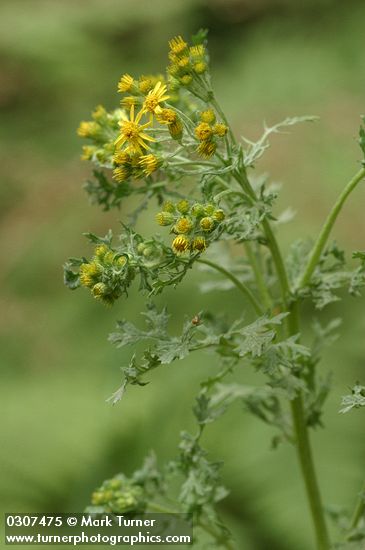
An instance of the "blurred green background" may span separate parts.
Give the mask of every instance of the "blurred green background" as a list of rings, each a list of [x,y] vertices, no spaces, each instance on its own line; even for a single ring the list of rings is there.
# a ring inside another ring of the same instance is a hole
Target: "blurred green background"
[[[153,447],[162,462],[175,456],[180,430],[193,427],[191,405],[201,378],[217,367],[203,354],[153,373],[148,389],[132,388],[121,403],[113,408],[104,401],[120,384],[120,367],[130,354],[113,349],[106,339],[120,317],[136,320],[143,301],[134,288],[128,301],[119,301],[113,309],[105,308],[82,290],[73,294],[63,286],[61,265],[69,255],[89,254],[82,231],[103,234],[126,216],[128,208],[105,214],[89,204],[81,185],[90,168],[80,161],[80,142],[75,131],[80,121],[100,102],[110,109],[117,104],[116,84],[123,71],[136,74],[162,71],[166,64],[167,40],[177,33],[188,36],[201,27],[208,27],[215,90],[237,133],[253,139],[259,137],[264,119],[270,124],[292,115],[319,114],[319,123],[295,127],[290,135],[277,136],[258,168],[284,184],[279,205],[298,211],[294,222],[280,231],[284,246],[301,235],[314,236],[338,192],[356,169],[360,155],[356,141],[360,116],[365,110],[364,34],[365,6],[363,1],[310,0],[295,2],[288,0],[139,0],[0,0],[0,193],[2,265],[1,368],[0,404],[3,409],[0,458],[0,511],[82,511],[92,491],[102,480],[120,471],[131,473]],[[243,550],[307,550],[313,547],[305,496],[293,450],[285,446],[270,451],[270,430],[241,411],[238,405],[208,431],[204,441],[213,458],[225,459],[224,480],[231,492],[220,508]],[[347,299],[330,307],[327,314],[340,314],[344,320],[340,340],[326,353],[321,369],[334,372],[334,387],[325,409],[325,431],[314,432],[313,441],[325,502],[329,505],[353,506],[364,471],[364,418],[361,412],[343,416],[338,414],[340,398],[357,379],[364,383],[364,300]],[[191,274],[176,291],[170,291],[158,299],[173,311],[173,325],[179,328],[184,315],[206,308],[240,314],[235,293],[199,297],[196,286],[201,275]],[[348,250],[364,249],[364,187],[347,204],[334,235]],[[314,312],[307,311],[306,321],[309,325]]]

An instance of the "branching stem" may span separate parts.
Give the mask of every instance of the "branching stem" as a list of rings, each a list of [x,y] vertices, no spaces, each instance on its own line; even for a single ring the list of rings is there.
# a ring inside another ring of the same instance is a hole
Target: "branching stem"
[[[226,278],[230,279],[234,284],[245,296],[250,302],[254,309],[257,314],[261,316],[264,312],[260,304],[254,295],[249,288],[240,281],[237,277],[227,270],[221,266],[209,260],[204,259],[200,259],[196,262],[207,265],[218,271],[223,274]]]
[[[309,282],[329,237],[331,231],[344,204],[347,198],[365,176],[365,167],[362,167],[348,183],[342,191],[327,218],[320,232],[309,257],[307,265],[301,278],[298,287],[299,289],[305,287]]]

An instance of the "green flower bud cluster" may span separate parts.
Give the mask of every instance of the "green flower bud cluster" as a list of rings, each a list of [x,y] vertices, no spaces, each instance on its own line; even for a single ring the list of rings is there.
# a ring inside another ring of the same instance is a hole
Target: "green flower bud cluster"
[[[91,500],[92,507],[97,507],[100,512],[111,513],[143,513],[146,507],[146,498],[145,493],[142,487],[126,477],[122,473],[113,478],[105,481],[92,495]]]
[[[137,248],[137,252],[141,259],[141,263],[144,267],[149,268],[157,267],[160,264],[164,254],[163,250],[160,244],[153,240],[147,240],[138,244]]]
[[[222,123],[215,123],[216,121],[215,112],[211,109],[209,109],[200,113],[200,122],[195,128],[195,135],[199,142],[197,149],[198,154],[204,158],[208,159],[215,153],[217,146],[216,138],[223,138],[227,135],[228,127]]]
[[[79,277],[81,285],[90,289],[93,296],[107,304],[111,304],[124,293],[126,293],[127,289],[133,280],[136,271],[130,266],[128,258],[115,252],[106,245],[103,244],[96,247],[94,256],[90,262],[81,264],[79,271]]]
[[[172,243],[172,249],[177,255],[189,252],[195,253],[204,252],[212,238],[212,233],[221,223],[225,218],[224,211],[211,204],[191,203],[184,199],[174,204],[169,201],[165,203],[161,211],[156,216],[156,220],[159,225],[171,227],[170,232],[176,235]]]
[[[82,121],[77,130],[77,134],[82,138],[89,139],[93,144],[83,146],[82,160],[97,161],[98,164],[109,168],[113,166],[113,156],[115,149],[114,141],[119,129],[118,123],[122,114],[122,109],[117,109],[109,113],[100,105],[92,112],[92,121]]]
[[[194,79],[207,72],[208,68],[208,55],[205,46],[201,44],[189,46],[180,35],[169,41],[169,54],[170,64],[168,68],[169,74],[178,81],[180,85],[188,87],[192,84]]]

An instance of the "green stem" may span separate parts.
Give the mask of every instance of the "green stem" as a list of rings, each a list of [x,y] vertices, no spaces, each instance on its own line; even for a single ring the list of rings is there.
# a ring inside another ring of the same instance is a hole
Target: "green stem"
[[[303,288],[309,283],[314,270],[319,260],[327,241],[331,231],[342,208],[347,198],[357,185],[365,176],[365,169],[363,166],[347,184],[339,196],[335,204],[329,214],[324,224],[313,248],[306,267],[298,285],[298,288]]]
[[[244,245],[246,251],[247,257],[251,265],[256,281],[257,286],[265,306],[269,310],[271,310],[273,305],[271,297],[267,287],[266,283],[255,252],[252,247],[251,243],[247,240]]]
[[[255,310],[256,313],[261,316],[264,312],[260,304],[249,288],[240,281],[237,277],[227,270],[221,266],[209,260],[204,259],[200,259],[196,261],[198,262],[207,265],[218,271],[223,274],[226,278],[230,279],[234,284],[245,296],[248,299]]]
[[[300,391],[298,395],[291,403],[292,420],[296,441],[296,447],[301,470],[305,485],[316,536],[317,550],[330,550],[330,543],[325,520],[311,449],[302,395]],[[289,308],[290,288],[287,274],[279,246],[269,222],[265,217],[262,224],[274,263],[280,285],[282,300],[282,306],[286,312]],[[299,302],[291,302],[290,307],[290,312],[287,323],[287,330],[289,335],[296,335],[299,331]],[[246,171],[243,166],[241,171],[233,173],[234,177],[251,198],[253,201],[257,201],[256,195],[247,177]],[[215,106],[225,121],[227,121],[216,101]],[[230,128],[230,135],[234,144],[237,143]],[[356,186],[352,179],[352,187],[347,194]],[[364,174],[358,175],[358,182]]]
[[[364,516],[365,510],[365,483],[362,491],[359,496],[350,524],[350,530],[353,530],[357,528],[360,521]]]

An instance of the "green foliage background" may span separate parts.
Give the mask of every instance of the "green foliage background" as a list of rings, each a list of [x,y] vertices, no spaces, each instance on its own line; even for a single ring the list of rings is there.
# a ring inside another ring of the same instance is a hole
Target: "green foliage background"
[[[180,429],[192,427],[191,404],[201,379],[215,367],[204,354],[153,373],[148,389],[131,388],[122,403],[112,407],[104,402],[120,383],[119,368],[129,357],[105,340],[119,318],[137,320],[143,301],[134,288],[128,301],[121,300],[110,310],[81,291],[72,295],[63,285],[61,265],[67,256],[90,252],[81,232],[102,234],[125,218],[127,210],[105,214],[89,204],[81,185],[90,168],[79,160],[81,142],[74,132],[80,119],[85,119],[98,102],[110,108],[117,104],[116,82],[123,71],[135,74],[157,72],[166,66],[167,40],[177,33],[188,36],[202,26],[209,27],[213,77],[217,94],[237,132],[253,139],[259,136],[264,118],[270,124],[289,116],[311,114],[322,117],[318,124],[296,127],[290,135],[279,135],[259,166],[284,184],[280,204],[299,211],[294,222],[280,230],[283,243],[304,234],[314,236],[334,199],[355,168],[360,156],[355,137],[364,105],[365,76],[363,54],[364,3],[360,1],[314,0],[299,3],[288,0],[191,0],[179,1],[79,0],[2,0],[0,8],[0,213],[2,313],[0,323],[2,438],[0,453],[0,511],[82,511],[94,486],[119,471],[129,473],[139,466],[148,449],[155,448],[161,460],[174,456]],[[292,447],[270,450],[270,432],[264,425],[242,413],[238,405],[208,432],[204,442],[212,457],[225,459],[224,482],[232,489],[221,510],[243,549],[310,549],[311,534],[304,493]],[[334,387],[326,407],[325,429],[312,437],[326,504],[352,506],[362,478],[365,447],[361,412],[343,416],[338,414],[340,398],[357,379],[364,385],[364,300],[347,299],[330,307],[344,318],[341,337],[326,354],[322,369],[334,371]],[[239,304],[234,292],[198,297],[196,286],[201,275],[192,273],[178,290],[163,294],[178,328],[184,317],[205,308],[239,313],[245,305]],[[346,207],[335,230],[336,239],[349,250],[365,250],[363,208],[365,193],[363,185]],[[144,217],[144,232],[153,231],[152,213]],[[241,372],[242,380],[250,380],[250,372]],[[307,319],[310,324],[314,312],[307,310]]]

